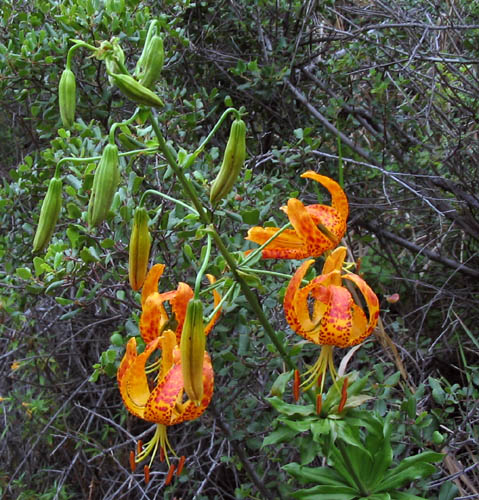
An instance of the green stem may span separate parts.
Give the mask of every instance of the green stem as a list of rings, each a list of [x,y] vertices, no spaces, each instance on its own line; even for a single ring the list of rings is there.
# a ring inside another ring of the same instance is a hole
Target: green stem
[[[180,182],[185,193],[190,199],[195,207],[202,222],[206,225],[218,249],[225,259],[232,272],[234,278],[239,284],[243,293],[271,341],[274,345],[289,369],[296,369],[295,365],[270,324],[256,296],[242,277],[238,274],[235,260],[225,246],[220,236],[211,224],[211,220],[209,214],[205,211],[199,198],[194,188],[185,176],[183,170],[179,167],[160,130],[155,116],[151,113],[150,117],[153,128],[158,139],[159,148]]]
[[[228,299],[231,294],[234,290],[237,285],[236,283],[233,283],[227,291],[223,296],[218,304],[211,313],[208,318],[206,322],[207,324],[214,317],[218,310],[220,310],[223,306],[223,305]],[[201,293],[206,293],[215,287],[211,286],[205,290]],[[219,280],[213,285],[217,285],[221,281]]]
[[[337,137],[338,157],[338,182],[341,188],[344,188],[344,168],[342,158],[342,143],[340,135],[338,133]],[[339,126],[338,129],[339,131]]]
[[[121,122],[116,122],[110,127],[109,138],[109,142],[110,144],[114,144],[115,140],[115,133],[117,128],[123,125],[128,125],[132,123],[136,118],[140,110],[140,108],[136,108],[136,109],[132,116],[128,119]]]
[[[244,267],[242,264],[238,269],[245,272],[249,272],[255,274],[261,274],[279,277],[282,278],[291,279],[292,275],[289,274],[266,270],[247,267]],[[307,280],[302,280],[305,281]]]
[[[193,163],[196,158],[204,149],[206,145],[211,139],[226,118],[228,114],[232,113],[236,114],[237,118],[241,118],[240,117],[239,111],[234,108],[228,108],[221,116],[213,128],[197,149],[189,156],[184,166],[185,169],[189,168]]]
[[[144,200],[148,194],[154,194],[173,202],[185,208],[193,213],[198,216],[198,212],[192,207],[180,200],[176,199],[156,190],[154,190],[150,189],[150,190],[145,191],[141,197],[139,204],[140,208],[144,203]]]
[[[66,69],[71,70],[71,65],[74,51],[78,48],[81,47],[87,48],[96,52],[97,48],[85,42],[72,39],[74,40],[70,40],[75,43],[68,51],[67,55],[66,68]]]
[[[355,469],[351,461],[346,448],[342,440],[338,439],[335,443],[339,450],[343,458],[344,464],[348,470],[356,484],[360,492],[362,497],[368,497],[369,493],[366,487],[363,483],[360,478],[357,474]]]
[[[195,299],[198,299],[199,297],[201,286],[201,281],[204,273],[209,263],[210,256],[211,250],[211,236],[212,235],[208,234],[207,245],[205,255],[200,269],[197,275],[195,283],[194,296]]]
[[[65,157],[58,161],[56,167],[54,176],[58,178],[60,175],[60,168],[63,163],[69,162],[75,164],[81,164],[86,162],[90,162],[97,161],[101,159],[101,155],[99,156],[77,158],[79,157]],[[135,150],[119,153],[118,157],[128,156],[128,155],[144,153],[153,153],[157,152],[157,147],[147,148],[143,149]]]

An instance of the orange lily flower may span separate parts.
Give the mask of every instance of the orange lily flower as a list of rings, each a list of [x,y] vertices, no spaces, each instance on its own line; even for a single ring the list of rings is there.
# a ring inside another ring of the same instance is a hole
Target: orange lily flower
[[[314,366],[306,372],[309,376],[303,383],[307,388],[311,387],[315,381],[321,379],[321,391],[324,384],[325,373],[328,367],[334,380],[336,376],[333,360],[333,346],[344,348],[353,346],[362,342],[371,334],[377,323],[379,315],[379,302],[377,296],[365,281],[356,274],[348,274],[340,275],[346,254],[346,247],[339,247],[330,254],[326,260],[321,275],[315,278],[302,288],[301,283],[309,268],[315,261],[311,259],[304,262],[298,269],[289,283],[284,300],[285,315],[288,323],[294,331],[309,341],[322,346],[320,357]],[[368,319],[362,308],[354,302],[351,292],[342,284],[343,279],[354,283],[363,296],[368,309]],[[313,302],[307,301],[311,295]]]
[[[176,334],[177,343],[181,342],[180,341],[188,303],[192,298],[194,294],[190,286],[182,282],[179,283],[177,290],[161,293],[158,292],[158,282],[163,273],[165,266],[162,264],[155,264],[148,273],[144,281],[141,300],[142,304],[142,314],[140,318],[140,329],[141,335],[146,344],[158,337],[166,328],[173,328]],[[219,317],[221,310],[219,310],[205,327],[205,333],[208,334],[211,330]],[[219,303],[221,298],[217,291],[213,289],[214,303],[215,308]],[[169,302],[174,317],[169,317],[164,305],[165,302]],[[215,278],[207,273],[207,277],[211,284],[215,283]],[[174,329],[172,323],[174,323]]]
[[[207,352],[204,353],[203,374],[203,394],[199,406],[189,399],[184,401],[184,388],[181,364],[181,356],[179,347],[176,342],[176,334],[171,330],[167,330],[147,344],[143,353],[138,355],[136,341],[134,337],[129,340],[126,348],[126,352],[117,371],[117,379],[121,395],[126,408],[134,415],[147,421],[157,423],[157,428],[155,434],[148,444],[137,453],[134,463],[138,463],[151,454],[150,467],[159,446],[169,465],[168,450],[175,454],[167,438],[167,427],[173,425],[198,418],[205,410],[211,401],[214,387],[214,378],[211,360]],[[146,366],[147,360],[161,348],[161,358],[153,362],[150,366]],[[150,389],[148,374],[155,385],[153,389]]]
[[[294,229],[286,229],[262,250],[262,258],[291,259],[301,259],[309,257],[316,257],[322,255],[325,251],[334,249],[338,245],[346,230],[346,223],[349,211],[348,201],[344,192],[338,183],[328,177],[318,174],[313,171],[307,171],[300,176],[304,178],[310,178],[322,184],[329,192],[331,196],[331,206],[316,204],[306,206],[299,200],[295,198],[290,198],[286,207],[280,207],[287,215]],[[249,230],[246,239],[262,245],[281,229],[274,227],[254,227]]]

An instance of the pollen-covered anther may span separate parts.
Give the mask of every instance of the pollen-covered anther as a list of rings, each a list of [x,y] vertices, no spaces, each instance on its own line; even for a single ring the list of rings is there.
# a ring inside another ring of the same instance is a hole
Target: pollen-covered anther
[[[136,453],[132,450],[131,449],[129,456],[129,460],[131,472],[134,473],[136,469],[135,454]]]
[[[294,374],[293,393],[293,398],[296,403],[299,399],[300,380],[300,376],[299,371],[295,368]]]
[[[179,477],[181,474],[183,470],[184,465],[186,460],[186,456],[182,455],[179,460],[178,465],[176,471],[176,475]]]
[[[148,465],[145,465],[144,468],[144,474],[145,484],[148,484],[150,480],[150,469]]]
[[[316,395],[316,414],[319,415],[321,414],[322,404],[322,393],[321,395],[320,393]]]
[[[171,464],[168,471],[165,481],[165,486],[167,486],[171,483],[175,470],[175,465],[173,464]]]

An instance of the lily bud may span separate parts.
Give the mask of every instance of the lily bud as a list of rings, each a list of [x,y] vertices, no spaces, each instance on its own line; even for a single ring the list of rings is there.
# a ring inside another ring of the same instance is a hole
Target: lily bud
[[[138,291],[142,286],[146,276],[151,243],[151,238],[148,227],[148,223],[149,219],[147,211],[144,207],[138,207],[135,211],[132,231],[130,239],[129,252],[129,281],[133,290]]]
[[[188,303],[185,320],[181,336],[180,347],[181,357],[181,361],[184,389],[190,400],[199,406],[203,397],[203,366],[205,351],[206,339],[203,318],[203,306],[201,300],[192,298]]]

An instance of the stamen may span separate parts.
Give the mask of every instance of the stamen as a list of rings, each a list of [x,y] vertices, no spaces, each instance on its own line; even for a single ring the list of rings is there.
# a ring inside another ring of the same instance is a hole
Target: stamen
[[[176,475],[179,477],[181,475],[184,465],[186,458],[184,455],[182,455],[179,461],[178,466],[176,471]]]
[[[310,389],[318,380],[320,392],[322,394],[324,385],[326,371],[329,370],[334,383],[338,375],[334,367],[333,354],[334,346],[328,345],[323,345],[321,348],[320,356],[314,365],[306,371],[304,375],[308,377],[300,384],[304,391]]]
[[[317,394],[316,397],[316,414],[319,415],[320,415],[322,407],[322,394]]]
[[[348,378],[349,377],[345,377],[344,380],[342,388],[342,393],[340,402],[338,408],[338,413],[342,412],[346,403],[347,398]]]
[[[293,394],[294,401],[297,402],[299,399],[300,379],[300,375],[298,370],[296,369],[295,368],[294,375]]]
[[[139,440],[137,444],[137,454],[143,453],[142,452],[143,446],[143,444],[142,440]]]
[[[170,483],[172,479],[175,469],[175,465],[173,464],[171,464],[165,481],[165,486],[168,486]]]
[[[135,454],[133,450],[130,451],[129,459],[131,472],[134,473],[136,469]]]
[[[164,448],[161,448],[160,451],[160,462],[164,462],[165,457],[165,453]]]
[[[161,365],[161,358],[159,358],[145,368],[145,373],[148,374],[149,374],[160,369]]]
[[[148,465],[145,465],[144,468],[144,475],[145,483],[148,484],[150,480],[150,469]]]

